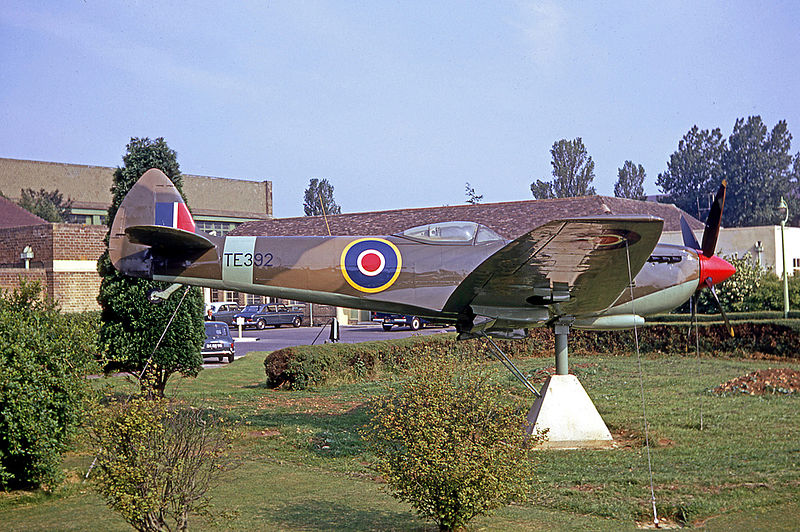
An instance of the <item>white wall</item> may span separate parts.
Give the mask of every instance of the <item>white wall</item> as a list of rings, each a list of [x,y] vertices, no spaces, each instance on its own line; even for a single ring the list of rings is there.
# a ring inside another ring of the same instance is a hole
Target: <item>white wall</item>
[[[760,240],[763,250],[760,255],[761,263],[764,267],[773,269],[779,277],[783,273],[781,250],[781,227],[777,226],[764,226],[733,228],[721,228],[717,246],[717,256],[735,256],[742,257],[749,252],[753,259],[757,260],[759,256],[756,246]],[[793,259],[800,261],[800,227],[785,227],[786,253],[786,264],[789,275],[794,274]],[[672,231],[664,231],[659,242],[674,244],[683,244],[681,232]],[[702,243],[702,231],[695,231],[697,241]]]

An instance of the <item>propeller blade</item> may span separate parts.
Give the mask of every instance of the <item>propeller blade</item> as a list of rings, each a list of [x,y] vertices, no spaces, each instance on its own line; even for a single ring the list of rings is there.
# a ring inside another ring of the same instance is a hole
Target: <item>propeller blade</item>
[[[683,215],[681,215],[680,222],[683,239],[683,242],[685,246],[695,250],[699,250],[700,246],[694,234],[688,224],[688,223]]]
[[[702,252],[706,257],[710,257],[714,255],[720,228],[722,214],[724,207],[727,181],[723,179],[714,201],[712,205],[707,219],[702,241]]]
[[[724,320],[726,327],[732,338],[734,336],[734,331],[730,323],[722,305],[717,295],[713,284],[707,283],[709,289]]]

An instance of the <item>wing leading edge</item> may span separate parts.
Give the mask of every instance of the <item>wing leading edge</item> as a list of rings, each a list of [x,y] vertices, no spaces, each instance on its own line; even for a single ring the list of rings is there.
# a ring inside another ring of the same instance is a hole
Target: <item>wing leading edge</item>
[[[543,311],[547,308],[544,316],[580,316],[597,314],[610,307],[628,285],[630,263],[630,278],[634,278],[645,263],[658,241],[663,227],[663,220],[652,217],[605,217],[556,220],[543,225],[514,240],[488,258],[467,276],[449,299],[446,309],[455,310],[469,305],[475,314],[512,321],[542,321]]]

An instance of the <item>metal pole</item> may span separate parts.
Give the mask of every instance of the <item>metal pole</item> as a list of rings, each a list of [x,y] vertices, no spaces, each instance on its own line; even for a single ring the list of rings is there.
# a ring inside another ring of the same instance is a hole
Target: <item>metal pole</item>
[[[554,327],[555,339],[556,371],[556,375],[568,375],[568,338],[569,326],[556,324]]]
[[[783,309],[784,313],[784,319],[788,318],[789,308],[788,281],[786,264],[785,241],[784,233],[785,231],[785,224],[786,220],[785,219],[781,221],[781,232],[782,254],[783,280],[783,295],[784,305]]]
[[[789,308],[788,281],[788,273],[786,267],[786,262],[785,239],[784,235],[785,231],[785,225],[788,220],[789,213],[788,212],[788,206],[784,198],[782,196],[780,202],[778,210],[783,212],[783,218],[781,221],[781,233],[782,255],[783,278],[784,300],[784,319],[788,318]]]

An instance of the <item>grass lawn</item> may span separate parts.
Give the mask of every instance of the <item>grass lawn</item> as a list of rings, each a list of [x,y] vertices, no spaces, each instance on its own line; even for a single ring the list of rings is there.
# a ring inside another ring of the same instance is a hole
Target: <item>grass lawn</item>
[[[228,366],[202,372],[197,379],[173,378],[168,393],[192,402],[215,408],[240,425],[237,453],[241,463],[214,491],[214,505],[231,516],[211,524],[196,518],[189,523],[193,529],[364,530],[435,530],[436,526],[418,519],[408,506],[390,497],[368,466],[370,459],[356,431],[366,420],[363,402],[381,392],[380,383],[337,384],[304,391],[271,390],[264,387],[263,353],[252,353]],[[658,513],[674,522],[720,530],[743,529],[800,530],[800,396],[716,396],[709,389],[727,380],[758,369],[795,364],[733,359],[696,359],[673,356],[643,359],[645,399],[650,427],[652,465]],[[528,502],[499,510],[494,516],[474,520],[470,530],[540,530],[564,529],[625,530],[651,519],[648,467],[643,442],[642,412],[636,359],[629,356],[571,357],[577,373],[620,446],[606,451],[543,451],[538,454],[539,485]],[[81,478],[93,456],[86,448],[64,458],[70,480],[53,494],[15,492],[0,494],[0,528],[7,530],[128,530],[127,524],[108,509]],[[515,361],[527,373],[552,364],[551,358]],[[497,364],[497,378],[522,397],[525,390]],[[110,389],[122,393],[131,385],[118,377],[107,382]],[[702,406],[703,430],[699,425]]]

